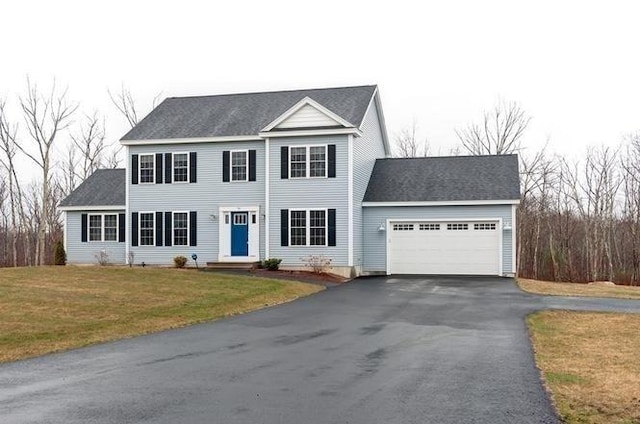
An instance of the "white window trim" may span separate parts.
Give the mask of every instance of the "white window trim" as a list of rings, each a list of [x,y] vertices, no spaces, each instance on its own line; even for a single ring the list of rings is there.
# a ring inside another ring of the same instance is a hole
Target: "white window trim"
[[[138,247],[155,247],[156,243],[156,236],[155,232],[156,222],[156,211],[138,211]],[[151,229],[152,231],[152,244],[148,245],[142,245],[141,240],[141,233],[142,229],[141,222],[142,221],[141,216],[143,214],[151,214],[153,219],[153,224]]]
[[[119,217],[117,213],[101,213],[95,214],[87,214],[87,241],[92,243],[99,242],[118,242],[119,232]],[[105,216],[116,216],[116,240],[108,240],[110,241],[105,240]],[[100,240],[90,240],[90,231],[91,227],[90,224],[91,220],[91,216],[101,216],[101,233]]]
[[[190,153],[188,152],[172,152],[172,158],[171,177],[172,183],[179,184],[188,184],[190,181]],[[183,154],[187,156],[187,172],[186,181],[176,181],[175,178],[175,155],[180,155],[178,154]]]
[[[155,184],[156,168],[156,157],[155,153],[146,153],[144,154],[139,154],[138,161],[138,183],[141,184]],[[142,156],[152,156],[153,163],[152,174],[152,181],[148,182],[142,182],[141,173],[142,170],[141,165],[141,160]]]
[[[171,233],[172,241],[172,246],[186,246],[184,247],[190,246],[190,226],[191,228],[190,219],[190,212],[188,211],[172,211],[172,229]],[[177,245],[175,242],[175,214],[179,214],[177,213],[182,213],[186,214],[187,220],[187,227],[186,244],[184,245]],[[154,224],[155,226],[155,221]]]
[[[295,208],[289,209],[288,224],[288,229],[289,247],[298,248],[307,248],[324,247],[328,247],[328,240],[329,236],[328,231],[328,208]],[[310,234],[311,225],[310,218],[310,211],[324,211],[325,215],[325,243],[322,245],[311,245],[310,242],[311,235]],[[291,242],[292,237],[291,228],[292,230],[291,221],[291,216],[292,212],[298,212],[300,211],[305,211],[305,221],[306,235],[305,245],[292,245]]]
[[[239,150],[230,150],[229,157],[229,182],[249,182],[249,149],[241,149]],[[246,162],[245,163],[245,180],[233,180],[233,153],[245,153]]]
[[[312,144],[308,145],[295,145],[289,146],[288,159],[289,179],[324,179],[328,178],[328,144]],[[323,147],[325,152],[325,159],[324,176],[310,176],[310,165],[311,161],[310,152],[311,147]],[[292,176],[292,161],[291,148],[306,148],[305,161],[305,175],[301,177],[296,177]]]

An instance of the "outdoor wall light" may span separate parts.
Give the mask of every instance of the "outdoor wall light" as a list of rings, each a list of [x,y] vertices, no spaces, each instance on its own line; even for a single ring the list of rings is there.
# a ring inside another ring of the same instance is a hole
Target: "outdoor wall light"
[[[512,226],[510,225],[505,225],[504,227],[503,225],[503,229],[504,231],[508,231],[512,230]]]
[[[383,232],[386,230],[385,225],[385,223],[383,222],[381,222],[378,227],[378,231]]]
[[[217,216],[214,214],[210,214],[209,216],[212,221],[216,220]]]

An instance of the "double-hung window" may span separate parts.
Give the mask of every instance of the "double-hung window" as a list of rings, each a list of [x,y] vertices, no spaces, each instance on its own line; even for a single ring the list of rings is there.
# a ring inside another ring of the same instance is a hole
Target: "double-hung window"
[[[315,178],[327,176],[327,145],[321,145],[319,146],[294,146],[290,147],[289,157],[290,165],[290,178]]]
[[[145,154],[139,156],[139,163],[140,183],[154,183],[155,165],[155,154]]]
[[[118,241],[118,214],[88,214],[88,228],[89,232],[88,237],[89,241]]]
[[[290,210],[290,246],[327,246],[327,221],[326,210]]]
[[[189,153],[173,153],[173,182],[189,182],[189,177],[188,173],[189,171]]]
[[[173,246],[188,246],[188,219],[189,215],[188,212],[173,212]]]
[[[102,241],[102,215],[89,215],[89,241]]]
[[[139,229],[139,238],[141,246],[151,246],[155,245],[155,236],[154,232],[155,226],[155,213],[151,212],[141,212],[139,215],[139,222],[140,220]]]
[[[231,151],[231,181],[248,181],[248,151]]]

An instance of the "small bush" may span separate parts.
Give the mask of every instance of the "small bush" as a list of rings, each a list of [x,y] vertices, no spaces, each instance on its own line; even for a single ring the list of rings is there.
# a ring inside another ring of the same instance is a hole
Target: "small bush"
[[[95,259],[96,257],[97,263],[101,266],[105,266],[109,264],[109,255],[106,249],[104,249],[94,254]]]
[[[323,255],[309,255],[300,259],[304,262],[307,267],[311,268],[314,273],[318,274],[322,274],[327,272],[330,268],[332,259],[327,257]]]
[[[54,264],[57,265],[66,265],[66,261],[67,259],[66,254],[63,243],[62,241],[57,241],[55,245],[54,256]]]
[[[187,262],[187,258],[183,256],[177,256],[173,258],[174,264],[176,268],[184,268]]]
[[[262,266],[268,270],[273,271],[275,271],[279,269],[279,265],[282,261],[282,259],[276,258],[270,258],[263,261]]]

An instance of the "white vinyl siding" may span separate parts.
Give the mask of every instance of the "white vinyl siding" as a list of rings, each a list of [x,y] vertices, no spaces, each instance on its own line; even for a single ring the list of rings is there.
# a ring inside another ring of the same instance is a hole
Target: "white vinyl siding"
[[[314,107],[307,104],[299,109],[292,115],[275,127],[281,129],[304,128],[329,127],[339,125],[339,123],[318,110]]]

